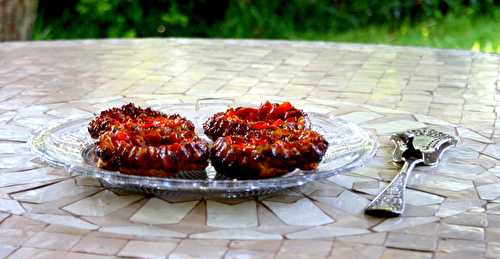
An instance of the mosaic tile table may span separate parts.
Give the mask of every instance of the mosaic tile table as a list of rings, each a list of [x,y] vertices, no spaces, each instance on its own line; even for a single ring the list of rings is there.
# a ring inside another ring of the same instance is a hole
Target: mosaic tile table
[[[301,42],[165,39],[123,40],[1,43],[0,51],[0,258],[107,258],[118,257],[175,258],[493,258],[500,258],[500,152],[500,125],[496,121],[497,89],[500,85],[500,57],[468,52],[430,49]],[[376,156],[365,168],[276,195],[252,200],[224,201],[189,197],[157,198],[106,189],[92,179],[72,177],[62,169],[50,168],[29,151],[26,142],[31,131],[56,119],[81,116],[130,101],[144,105],[191,102],[199,98],[228,96],[241,100],[287,99],[306,110],[335,115],[357,123],[378,136],[381,147]],[[448,153],[441,165],[435,168],[418,168],[411,178],[407,209],[403,217],[384,220],[365,216],[362,209],[398,170],[390,161],[391,146],[388,137],[394,132],[426,125],[440,129],[460,137],[460,144]]]

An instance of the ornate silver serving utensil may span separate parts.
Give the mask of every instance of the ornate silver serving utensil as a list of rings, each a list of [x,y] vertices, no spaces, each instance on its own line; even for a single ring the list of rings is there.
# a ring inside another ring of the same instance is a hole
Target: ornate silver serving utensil
[[[395,177],[371,202],[365,210],[366,214],[379,217],[395,217],[399,216],[403,213],[405,206],[405,190],[409,176],[416,165],[428,165],[430,166],[437,165],[442,155],[448,148],[457,144],[457,139],[450,135],[428,128],[421,128],[392,135],[391,140],[396,146],[393,155],[393,161],[404,163],[400,171]]]

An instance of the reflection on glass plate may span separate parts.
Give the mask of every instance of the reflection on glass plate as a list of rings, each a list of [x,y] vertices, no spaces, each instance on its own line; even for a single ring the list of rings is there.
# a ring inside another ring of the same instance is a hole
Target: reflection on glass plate
[[[72,174],[94,177],[100,180],[105,186],[160,195],[169,195],[188,194],[234,198],[262,195],[301,185],[319,179],[328,177],[360,167],[376,153],[377,143],[373,136],[357,126],[337,118],[311,112],[308,112],[312,128],[325,136],[329,143],[328,151],[317,169],[312,171],[296,170],[284,176],[269,179],[253,180],[231,180],[217,175],[214,169],[210,165],[204,172],[183,172],[174,178],[160,178],[125,175],[117,172],[100,169],[96,165],[93,142],[87,131],[87,126],[92,117],[86,117],[57,122],[35,132],[30,141],[33,149],[37,153],[46,161],[52,165],[67,168]],[[156,105],[152,108],[168,113],[178,113],[193,121],[200,136],[204,136],[202,127],[202,123],[211,115],[216,112],[223,111],[230,105],[244,106],[249,104],[231,103],[226,100],[212,100],[204,103],[200,102],[194,104]]]

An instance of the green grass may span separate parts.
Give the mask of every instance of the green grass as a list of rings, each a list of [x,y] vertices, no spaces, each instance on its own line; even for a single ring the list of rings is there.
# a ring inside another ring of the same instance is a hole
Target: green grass
[[[496,15],[492,17],[486,17],[474,18],[466,16],[458,17],[448,16],[436,21],[429,21],[411,26],[405,23],[396,29],[392,29],[387,26],[373,26],[362,29],[358,29],[343,33],[333,33],[322,35],[309,33],[303,34],[291,34],[290,38],[296,39],[321,40],[344,42],[369,43],[402,45],[417,46],[425,46],[441,48],[463,49],[468,50],[495,53],[500,53],[500,15]]]
[[[196,21],[197,14],[194,9],[189,13],[182,14],[175,8],[166,13],[160,9],[154,12],[144,11],[138,1],[114,1],[80,0],[82,6],[90,9],[72,9],[67,6],[62,9],[63,16],[56,16],[52,13],[41,13],[35,24],[33,39],[37,40],[52,39],[90,38],[111,37],[123,38],[132,37],[166,37],[170,36],[183,37],[261,38],[282,39],[319,40],[343,42],[389,44],[396,45],[425,46],[431,47],[460,49],[496,53],[500,53],[500,5],[481,12],[472,8],[461,8],[444,16],[440,12],[415,25],[388,18],[388,25],[378,24],[366,17],[357,17],[365,24],[369,21],[370,26],[352,28],[346,31],[335,31],[341,28],[334,25],[342,21],[326,15],[322,11],[314,9],[314,13],[323,15],[305,17],[299,12],[299,18],[292,15],[282,17],[272,12],[277,6],[267,6],[265,0],[260,1],[261,5],[246,10],[246,4],[233,10],[234,13],[228,11],[224,17],[214,16],[216,22],[209,24],[204,19],[212,16],[202,16]],[[300,6],[301,1],[291,1]],[[107,12],[98,11],[102,9]]]

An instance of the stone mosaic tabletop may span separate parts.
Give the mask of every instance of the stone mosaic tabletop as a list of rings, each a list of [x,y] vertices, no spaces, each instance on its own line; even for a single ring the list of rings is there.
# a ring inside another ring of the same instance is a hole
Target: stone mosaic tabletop
[[[497,89],[500,85],[500,56],[460,51],[314,42],[170,39],[147,39],[143,40],[105,40],[1,43],[0,49],[0,258],[104,258],[127,257],[150,258],[485,258],[500,258],[500,126],[497,122]],[[274,195],[244,200],[205,199],[198,197],[153,197],[106,188],[94,179],[72,176],[63,169],[50,167],[31,152],[26,143],[32,131],[55,120],[87,116],[106,108],[132,102],[142,105],[189,103],[208,97],[229,97],[243,101],[288,100],[304,110],[336,116],[358,124],[378,137],[380,149],[366,167]],[[363,209],[398,171],[398,166],[391,163],[391,144],[388,138],[392,133],[426,126],[436,128],[459,137],[459,145],[448,152],[438,167],[418,167],[410,178],[406,211],[402,217],[386,220],[363,215]]]

